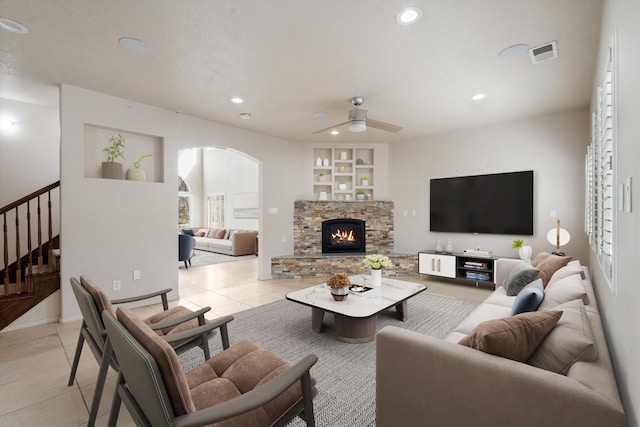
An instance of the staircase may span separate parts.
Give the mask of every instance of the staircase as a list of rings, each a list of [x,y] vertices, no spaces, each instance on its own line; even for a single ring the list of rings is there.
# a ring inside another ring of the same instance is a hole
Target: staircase
[[[53,236],[53,215],[58,211],[52,209],[52,192],[55,200],[59,200],[60,181],[57,181],[34,192],[0,209],[0,215],[3,227],[2,254],[4,268],[0,272],[0,331],[60,288],[59,236]],[[32,225],[32,212],[35,208],[37,217]],[[41,209],[41,203],[46,203],[46,210]],[[43,242],[43,231],[46,235]],[[14,228],[10,223],[16,223]],[[11,258],[16,260],[10,263]]]

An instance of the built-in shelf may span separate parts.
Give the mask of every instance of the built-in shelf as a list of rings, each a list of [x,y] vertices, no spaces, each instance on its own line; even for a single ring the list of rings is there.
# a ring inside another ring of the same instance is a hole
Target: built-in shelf
[[[120,134],[125,138],[124,158],[116,161],[123,164],[122,180],[126,180],[126,173],[128,169],[134,169],[134,162],[147,153],[154,156],[143,159],[141,163],[141,168],[144,172],[146,182],[164,182],[164,142],[162,137],[90,124],[85,124],[84,129],[84,177],[89,178],[102,178],[102,165],[107,159],[103,149],[110,145],[109,141],[110,137]]]
[[[317,201],[322,193],[326,193],[328,200],[350,200],[357,201],[359,192],[364,194],[364,200],[374,200],[374,148],[313,148],[313,191],[314,197]],[[362,177],[368,178],[363,186]]]

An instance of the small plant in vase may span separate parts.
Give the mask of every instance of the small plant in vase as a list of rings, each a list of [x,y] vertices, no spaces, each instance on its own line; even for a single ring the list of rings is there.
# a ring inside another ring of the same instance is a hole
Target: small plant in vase
[[[119,134],[116,136],[114,135],[109,138],[110,145],[101,150],[107,154],[107,161],[102,163],[102,174],[103,178],[114,179],[122,179],[123,168],[123,164],[115,161],[120,158],[125,159],[124,153],[125,143],[125,139],[123,135]]]
[[[366,199],[366,194],[364,190],[358,190],[356,194],[356,199],[362,201]]]
[[[351,284],[348,277],[345,273],[340,273],[330,277],[327,283],[333,298],[337,301],[342,301],[346,299],[348,295],[349,291],[349,287]]]
[[[326,177],[325,173],[322,173],[322,172],[318,174],[318,181],[320,182],[324,182],[326,181]]]
[[[373,287],[377,287],[381,286],[382,270],[385,268],[389,268],[393,266],[393,264],[389,258],[385,255],[379,254],[371,254],[365,256],[364,262],[365,266],[371,269],[372,285]]]
[[[361,185],[364,186],[368,186],[369,184],[369,179],[367,175],[361,177]]]
[[[154,154],[144,154],[133,163],[134,169],[127,169],[126,179],[128,180],[141,181],[145,181],[146,177],[143,169],[141,169],[141,164],[142,160],[148,157],[152,157]]]
[[[520,239],[517,239],[513,241],[512,246],[513,249],[518,249],[518,251],[520,259],[530,262],[530,258],[532,253],[532,249],[531,246],[524,245],[524,241]]]

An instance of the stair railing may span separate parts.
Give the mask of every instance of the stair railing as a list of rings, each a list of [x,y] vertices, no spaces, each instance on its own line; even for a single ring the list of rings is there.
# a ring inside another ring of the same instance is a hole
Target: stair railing
[[[21,258],[20,208],[26,206],[27,240],[27,260],[26,270],[29,277],[35,270],[39,272],[52,271],[56,270],[55,259],[53,251],[53,231],[52,212],[51,191],[60,186],[60,180],[38,190],[0,209],[0,214],[3,218],[3,239],[4,267],[3,272],[4,296],[10,295],[9,253],[12,251],[9,247],[9,229],[7,225],[7,214],[13,212],[15,216],[15,252],[16,256],[15,267],[15,294],[23,294],[22,283],[23,285]],[[37,257],[37,267],[33,266],[32,230],[31,225],[31,204],[33,200],[37,201],[37,237],[38,245],[35,252]],[[48,238],[44,246],[42,240],[42,222],[41,199],[45,195],[47,199],[47,226]],[[27,281],[26,293],[33,293],[34,289],[31,281]],[[46,244],[48,263],[44,266],[43,248]]]

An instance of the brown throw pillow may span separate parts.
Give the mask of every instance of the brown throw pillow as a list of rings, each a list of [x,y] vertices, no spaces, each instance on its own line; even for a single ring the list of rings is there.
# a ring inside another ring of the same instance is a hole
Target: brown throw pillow
[[[527,312],[508,318],[491,320],[481,323],[468,335],[459,341],[459,344],[491,354],[521,362],[526,362],[538,347],[545,337],[554,327],[562,315],[562,311],[547,311],[543,312]]]
[[[203,237],[205,236],[205,232],[201,231],[197,231],[199,232],[195,232],[194,235],[196,237]]]
[[[223,239],[225,235],[226,231],[225,229],[219,229],[215,234],[214,238],[217,239]]]
[[[549,280],[556,271],[561,268],[567,265],[572,258],[567,256],[563,257],[555,255],[549,255],[536,265],[536,268],[540,271],[539,276],[542,280],[545,287],[548,285]]]
[[[536,267],[545,259],[551,255],[551,254],[545,252],[541,252],[534,256],[531,261],[531,265],[534,267]]]

